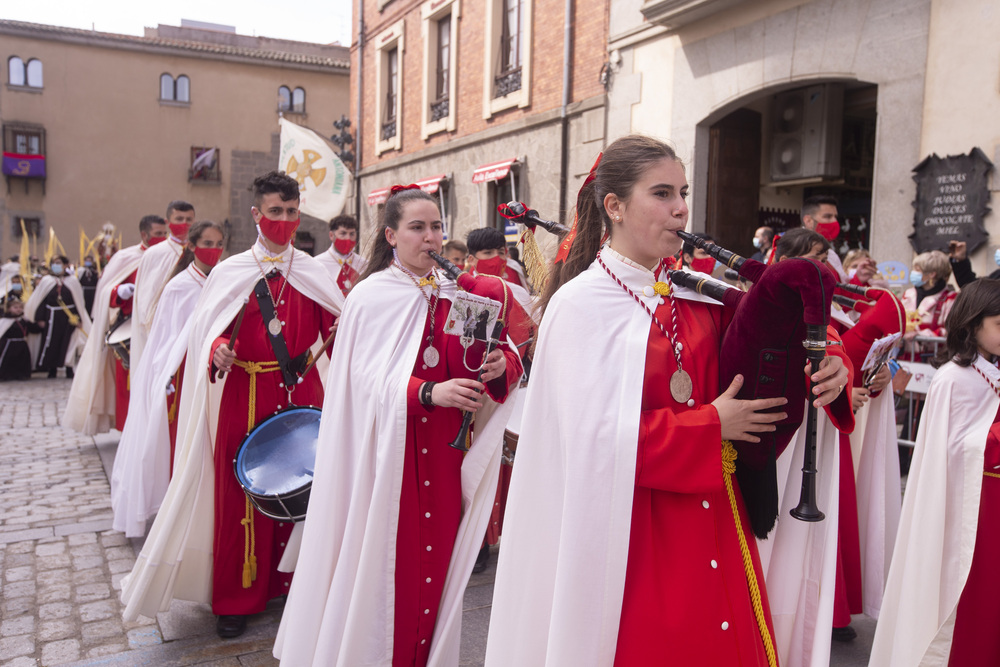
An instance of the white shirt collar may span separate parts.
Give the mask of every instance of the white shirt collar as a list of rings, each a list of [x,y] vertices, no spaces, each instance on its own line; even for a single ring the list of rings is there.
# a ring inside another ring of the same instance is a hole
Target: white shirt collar
[[[284,250],[276,255],[271,253],[264,245],[259,236],[252,249],[251,249],[258,263],[264,271],[265,275],[276,269],[286,276],[290,267],[293,250],[292,244],[288,244]],[[265,260],[265,258],[279,258],[283,261],[270,262]]]

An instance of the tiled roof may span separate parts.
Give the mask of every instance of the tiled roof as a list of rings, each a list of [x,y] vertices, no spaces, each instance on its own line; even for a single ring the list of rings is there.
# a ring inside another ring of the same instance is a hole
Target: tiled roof
[[[136,36],[0,19],[0,34],[11,34],[49,39],[74,41],[81,40],[104,42],[110,47],[119,46],[125,48],[159,47],[222,57],[231,56],[258,60],[341,69],[349,69],[349,60],[287,51],[260,49],[206,42]]]

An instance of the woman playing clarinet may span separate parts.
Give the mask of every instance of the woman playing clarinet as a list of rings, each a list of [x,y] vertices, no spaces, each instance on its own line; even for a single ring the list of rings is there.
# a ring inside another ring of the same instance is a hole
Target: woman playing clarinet
[[[729,440],[760,441],[755,435],[774,430],[773,423],[784,418],[784,398],[735,400],[743,379],[738,375],[727,389],[719,386],[719,348],[729,317],[723,309],[670,284],[663,260],[677,254],[683,244],[675,232],[686,228],[688,186],[683,165],[669,146],[648,137],[626,136],[608,146],[578,195],[575,239],[561,251],[543,302],[544,310],[508,504],[494,596],[486,665],[774,665],[774,639],[760,565],[740,491],[733,474],[736,452]],[[823,362],[816,399],[821,405],[835,398],[847,377],[839,362]]]
[[[368,268],[348,297],[331,360],[329,386],[339,387],[324,403],[314,481],[295,575],[275,649],[282,665],[457,665],[463,594],[492,509],[499,472],[502,434],[522,368],[517,352],[503,343],[484,358],[484,344],[461,345],[463,336],[444,333],[451,308],[460,293],[427,253],[442,251],[442,225],[436,201],[416,187],[394,187],[383,210]],[[464,410],[476,413],[470,450],[466,453],[450,446],[462,426]],[[486,278],[501,301],[513,299],[500,280]]]

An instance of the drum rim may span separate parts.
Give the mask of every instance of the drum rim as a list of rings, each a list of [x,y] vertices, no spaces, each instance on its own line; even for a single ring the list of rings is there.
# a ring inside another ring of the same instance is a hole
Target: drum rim
[[[273,515],[261,509],[257,499],[281,503],[283,499],[288,499],[311,489],[312,479],[287,493],[266,495],[253,491],[248,490],[240,471],[239,464],[248,439],[253,433],[273,419],[287,412],[300,411],[314,412],[321,416],[323,411],[316,406],[308,405],[289,405],[268,415],[245,434],[239,445],[233,458],[233,470],[237,483],[261,514],[270,518],[275,518]],[[298,521],[289,515],[288,517],[278,517],[277,520]]]

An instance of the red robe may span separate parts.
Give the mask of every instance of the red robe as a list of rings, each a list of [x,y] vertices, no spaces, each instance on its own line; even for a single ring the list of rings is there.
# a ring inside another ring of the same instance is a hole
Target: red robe
[[[997,631],[1000,626],[1000,588],[995,570],[1000,558],[1000,534],[995,529],[997,515],[1000,510],[1000,478],[994,476],[1000,473],[1000,413],[999,411],[988,434],[985,451],[978,526],[970,571],[957,606],[955,625],[948,667],[976,667],[984,665],[1000,665],[1000,635]]]
[[[233,472],[233,460],[247,432],[251,377],[246,370],[234,364],[223,391],[215,443],[215,525],[212,602],[213,612],[219,615],[247,615],[263,611],[268,600],[287,593],[292,574],[278,573],[277,568],[293,523],[274,521],[251,509],[254,549],[257,563],[256,578],[248,589],[243,587],[243,573],[247,540],[242,522],[247,514],[247,499]],[[326,336],[335,317],[288,284],[277,306],[277,317],[286,323],[283,332],[289,354],[293,359],[308,350],[320,336]],[[270,415],[292,403],[303,406],[322,406],[323,390],[319,374],[311,372],[289,397],[280,370],[257,373],[253,423],[257,424]],[[275,358],[256,298],[251,295],[234,347],[237,361],[274,362]],[[268,280],[272,294],[277,298],[285,279],[277,274]],[[217,346],[228,343],[233,324],[215,342],[212,349],[213,356]]]
[[[129,371],[124,368],[120,359],[114,358],[115,366],[115,389],[116,393],[115,408],[115,428],[122,432],[127,416],[130,396]],[[116,287],[112,292],[110,302],[110,308],[119,308],[122,316],[131,317],[133,304],[133,298],[125,299],[120,299]],[[119,284],[124,284],[128,283],[135,284],[137,270],[132,273]]]
[[[438,301],[435,311],[434,347],[441,353],[441,361],[434,367],[427,367],[421,358],[427,346],[430,318],[426,319],[421,346],[408,387],[406,446],[402,480],[396,549],[393,666],[426,665],[444,584],[462,512],[461,477],[462,451],[448,446],[459,431],[463,416],[458,408],[426,407],[419,402],[419,386],[426,381],[442,382],[455,377],[476,378],[463,364],[464,348],[460,345],[458,336],[444,334],[443,329],[452,303],[443,299]],[[488,383],[487,391],[492,399],[501,402],[506,398],[509,386],[523,373],[518,353],[502,345],[506,360],[506,374]],[[483,357],[483,345],[478,343],[468,349],[467,362],[470,367],[477,368]]]
[[[724,480],[719,416],[710,404],[719,394],[719,346],[729,318],[722,308],[676,298],[682,367],[692,376],[695,408],[677,404],[669,393],[669,380],[676,368],[673,350],[658,326],[651,322],[646,359],[629,550],[615,664],[623,667],[660,664],[695,665],[768,665],[763,641],[751,601],[737,530]],[[761,594],[762,611],[773,646],[773,633],[761,566],[739,487],[734,488],[742,527]],[[669,299],[655,311],[659,320],[671,331]]]

